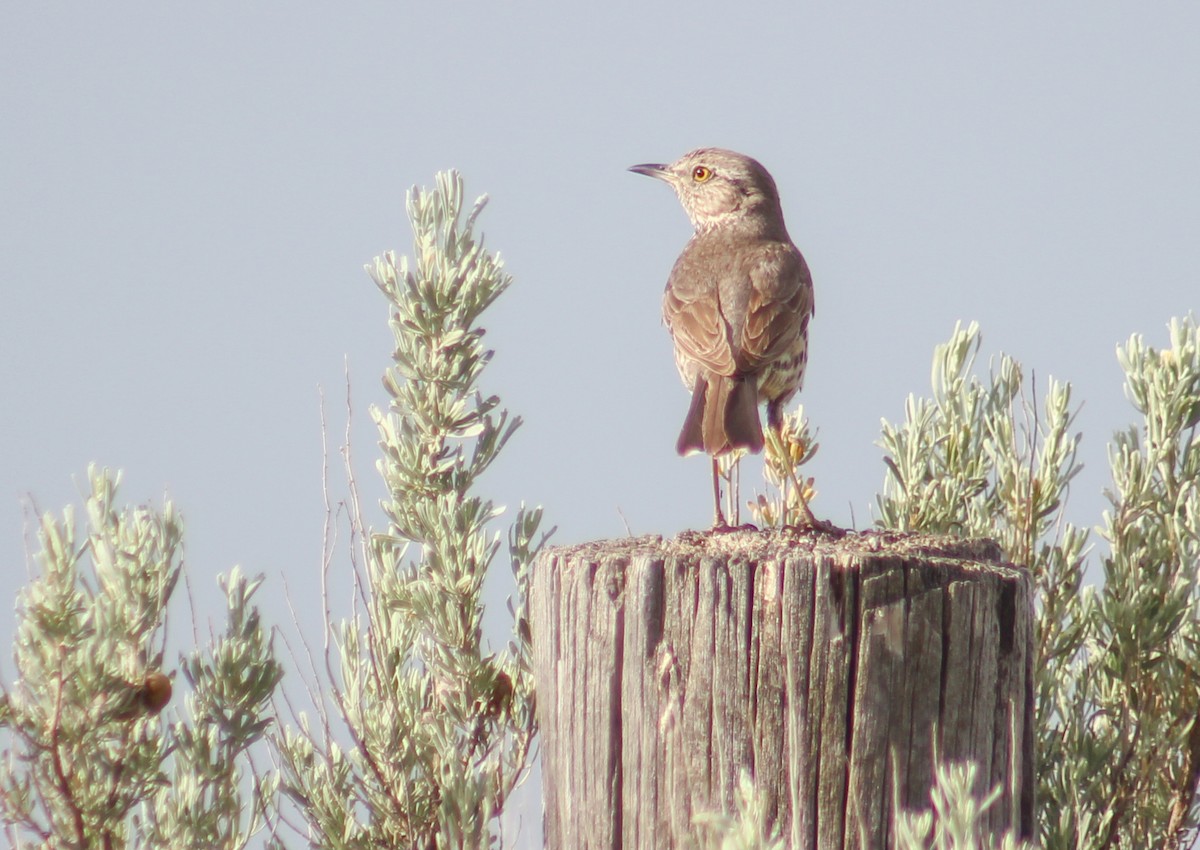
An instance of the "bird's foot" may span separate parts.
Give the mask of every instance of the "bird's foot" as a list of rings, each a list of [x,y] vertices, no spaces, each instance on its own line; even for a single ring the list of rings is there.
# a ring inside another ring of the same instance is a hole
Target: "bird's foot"
[[[744,523],[736,526],[731,525],[722,518],[720,521],[715,522],[709,532],[713,534],[720,534],[744,531],[759,531],[758,527],[751,523]]]
[[[839,538],[846,536],[847,530],[839,527],[827,520],[819,520],[811,516],[803,519],[796,523],[788,524],[783,526],[783,530],[790,532],[815,533],[832,536]]]

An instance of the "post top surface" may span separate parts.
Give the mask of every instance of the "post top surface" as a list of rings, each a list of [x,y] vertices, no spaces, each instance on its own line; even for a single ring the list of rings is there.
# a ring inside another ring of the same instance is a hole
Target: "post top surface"
[[[548,547],[544,555],[572,560],[590,560],[660,558],[698,560],[706,558],[764,560],[810,559],[814,557],[832,557],[840,561],[887,557],[926,560],[949,560],[980,563],[1003,567],[1014,567],[1005,562],[998,544],[987,538],[961,538],[920,533],[874,530],[837,533],[792,529],[766,530],[744,528],[722,532],[686,531],[672,538],[653,535],[596,540],[568,546]]]

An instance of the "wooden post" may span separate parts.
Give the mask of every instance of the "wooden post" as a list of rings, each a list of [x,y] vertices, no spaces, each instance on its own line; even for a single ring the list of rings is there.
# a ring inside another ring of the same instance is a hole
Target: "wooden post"
[[[740,531],[612,540],[544,550],[534,567],[531,612],[542,741],[546,843],[551,850],[683,848],[694,833],[694,814],[731,808],[740,771],[752,774],[791,849],[890,848],[893,809],[928,809],[935,760],[974,760],[980,765],[980,794],[1000,784],[1003,794],[990,811],[990,826],[1028,836],[1033,830],[1032,677],[1033,615],[1030,577],[1024,569],[1003,563],[995,543],[890,533],[833,535]]]

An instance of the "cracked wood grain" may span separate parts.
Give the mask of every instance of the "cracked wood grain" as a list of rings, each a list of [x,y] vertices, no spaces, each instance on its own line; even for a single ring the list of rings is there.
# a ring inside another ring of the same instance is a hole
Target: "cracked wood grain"
[[[747,530],[717,535],[689,533],[673,539],[627,538],[545,550],[534,566],[531,607],[543,759],[546,844],[554,850],[684,848],[692,836],[697,813],[731,809],[740,771],[750,771],[791,848],[888,848],[893,807],[927,808],[936,757],[979,763],[981,794],[998,784],[1004,792],[990,814],[994,830],[1032,831],[1032,597],[1027,571],[1004,562],[994,542],[884,533],[809,535]]]

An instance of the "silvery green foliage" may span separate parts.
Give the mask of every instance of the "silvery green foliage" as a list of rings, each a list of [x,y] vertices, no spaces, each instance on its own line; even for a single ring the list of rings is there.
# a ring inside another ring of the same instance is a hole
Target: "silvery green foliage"
[[[941,763],[936,768],[935,784],[930,793],[931,810],[921,812],[899,812],[894,825],[894,850],[1020,850],[1027,847],[1010,833],[999,839],[992,837],[987,831],[986,813],[1001,795],[998,787],[985,797],[979,798],[976,793],[978,767],[973,763]]]
[[[1051,381],[1040,405],[1027,393],[1018,365],[1003,355],[987,384],[970,373],[980,344],[977,325],[961,328],[935,354],[932,400],[909,399],[903,425],[884,424],[882,441],[889,472],[879,504],[883,526],[995,537],[1011,560],[1031,567],[1039,607],[1035,671],[1039,839],[1043,848],[1182,847],[1194,837],[1197,821],[1196,786],[1200,771],[1200,662],[1196,580],[1200,565],[1200,450],[1195,429],[1200,418],[1200,333],[1193,318],[1170,322],[1170,348],[1158,352],[1136,335],[1117,353],[1126,374],[1126,391],[1143,422],[1115,435],[1108,452],[1114,482],[1101,530],[1110,552],[1097,560],[1102,584],[1084,587],[1083,576],[1088,556],[1087,533],[1062,520],[1062,504],[1078,466],[1069,386]]]
[[[274,658],[272,642],[250,600],[261,585],[264,578],[247,579],[236,566],[229,576],[218,579],[227,598],[228,620],[226,630],[209,649],[197,649],[181,660],[183,673],[190,687],[186,702],[188,719],[170,723],[173,753],[170,778],[143,806],[136,822],[140,836],[137,846],[239,850],[268,825],[273,814],[278,787],[278,773],[259,774],[250,762],[251,749],[274,722],[270,703],[283,671]]]
[[[478,382],[493,353],[484,347],[479,315],[509,286],[510,278],[472,232],[483,198],[463,220],[463,186],[458,174],[439,174],[435,191],[411,190],[407,209],[415,235],[415,264],[389,253],[366,268],[389,302],[396,351],[383,381],[392,399],[387,411],[373,410],[383,456],[378,466],[388,488],[386,532],[368,534],[363,551],[362,611],[333,630],[334,657],[326,657],[333,711],[321,711],[320,726],[288,730],[280,744],[286,788],[305,819],[311,846],[335,848],[479,848],[500,844],[496,821],[509,794],[523,776],[536,730],[524,595],[528,565],[544,537],[538,538],[541,510],[518,510],[508,535],[507,551],[522,592],[514,614],[517,639],[502,653],[486,652],[481,632],[481,588],[489,565],[504,543],[490,527],[504,510],[474,493],[474,486],[520,423],[478,390]]]
[[[0,817],[11,845],[53,848],[151,846],[236,848],[245,842],[188,843],[187,834],[227,835],[241,818],[234,761],[220,766],[229,788],[208,777],[188,755],[188,736],[195,729],[182,722],[164,724],[161,718],[171,692],[163,655],[167,606],[182,570],[182,524],[170,501],[159,512],[147,506],[118,509],[116,499],[120,476],[92,466],[88,474],[90,493],[86,499],[86,524],[82,531],[70,506],[60,519],[46,513],[39,523],[38,577],[22,592],[18,605],[18,631],[14,649],[17,679],[4,695],[0,716],[3,765],[0,769]],[[238,703],[247,688],[264,687],[254,680],[253,667],[235,650],[227,663],[197,684],[198,693],[219,692],[226,703]],[[236,755],[228,746],[263,720],[251,709],[241,718],[241,732],[226,725],[205,740],[214,753]],[[237,577],[244,639],[261,647],[264,642],[254,614],[246,612],[244,582]],[[164,799],[190,811],[193,828],[185,831],[181,818],[159,811]],[[226,807],[206,808],[202,803],[221,797],[230,801]]]
[[[697,846],[709,850],[784,850],[786,844],[782,837],[779,824],[770,822],[767,799],[757,789],[749,773],[742,770],[734,797],[734,809],[732,813],[708,812],[695,815],[693,820],[699,831]]]
[[[1078,823],[1114,846],[1189,846],[1195,837],[1198,812],[1195,792],[1200,769],[1200,616],[1196,606],[1200,557],[1200,332],[1192,316],[1169,324],[1170,347],[1159,352],[1134,335],[1117,353],[1126,375],[1126,395],[1143,417],[1143,425],[1117,433],[1107,449],[1114,477],[1107,510],[1101,528],[1111,552],[1101,560],[1104,580],[1096,595],[1085,650],[1075,672],[1077,680],[1060,705],[1073,733],[1066,743],[1077,747],[1077,771],[1063,775],[1054,792],[1087,817]],[[1049,847],[1069,846],[1069,826],[1050,833]],[[1091,779],[1081,788],[1076,785],[1080,775]]]
[[[169,746],[157,719],[129,709],[138,688],[149,672],[163,670],[164,608],[180,574],[181,524],[169,501],[160,515],[146,506],[120,512],[114,504],[120,476],[90,468],[85,530],[80,531],[72,506],[60,517],[42,515],[37,533],[41,548],[35,558],[41,574],[22,591],[18,603],[18,629],[14,652],[17,680],[7,694],[3,720],[4,769],[0,777],[0,812],[14,845],[29,844],[49,847],[126,846],[131,811],[161,784]]]
[[[1082,551],[1084,536],[1060,523],[1059,513],[1069,482],[1080,469],[1075,456],[1080,435],[1070,432],[1074,414],[1070,402],[1070,386],[1050,379],[1042,405],[1026,395],[1021,366],[1004,354],[986,383],[972,373],[981,342],[977,323],[966,328],[957,325],[951,340],[935,349],[932,378],[933,399],[908,396],[905,422],[897,428],[884,420],[881,442],[889,472],[879,503],[881,524],[889,528],[948,533],[983,533],[998,540],[1011,561],[1033,566],[1046,556],[1044,543],[1070,539],[1072,551]]]

